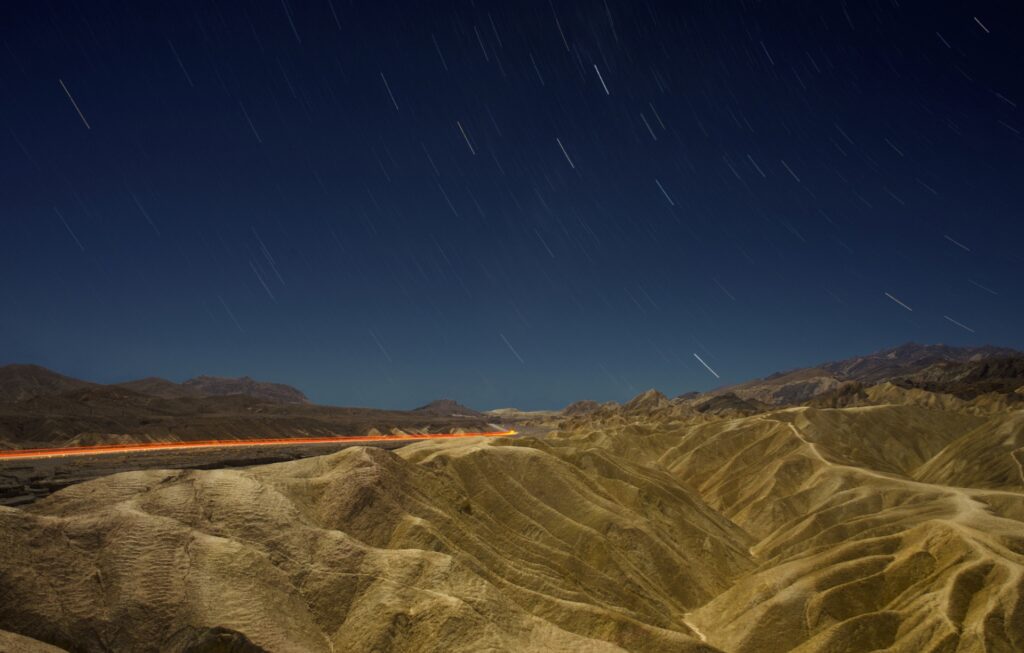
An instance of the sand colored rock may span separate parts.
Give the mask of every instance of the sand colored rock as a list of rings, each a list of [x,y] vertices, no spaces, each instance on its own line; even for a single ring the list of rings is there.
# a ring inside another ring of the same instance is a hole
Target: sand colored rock
[[[89,650],[183,650],[210,628],[225,627],[270,651],[391,650],[709,650],[685,627],[681,616],[727,588],[729,578],[751,568],[746,536],[668,474],[637,467],[596,452],[553,449],[536,440],[502,442],[475,440],[411,447],[395,452],[358,447],[329,456],[241,470],[129,472],[70,487],[24,510],[0,510],[0,548],[17,553],[0,561],[0,574],[9,598],[0,609],[0,622],[50,643]]]
[[[564,417],[534,437],[423,442],[392,451],[358,446],[331,455],[247,468],[127,472],[74,485],[26,507],[0,509],[0,626],[7,638],[21,636],[69,650],[202,651],[701,651],[826,653],[882,650],[957,653],[1024,650],[1024,411],[945,395],[883,383],[863,405],[738,409],[735,401],[705,412],[651,392],[625,406],[609,405]]]

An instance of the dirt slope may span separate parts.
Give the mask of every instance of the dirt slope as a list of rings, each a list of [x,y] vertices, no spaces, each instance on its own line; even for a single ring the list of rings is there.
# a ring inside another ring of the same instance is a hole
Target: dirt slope
[[[0,625],[60,646],[88,650],[180,650],[218,625],[240,632],[255,644],[274,651],[375,650],[710,650],[685,626],[683,615],[727,588],[729,579],[751,568],[747,537],[669,475],[608,458],[604,453],[553,449],[536,440],[504,442],[474,440],[442,446],[425,443],[394,452],[358,447],[330,456],[242,470],[125,473],[73,486],[24,510],[0,509],[0,549],[15,553],[0,560],[0,583],[5,589]]]
[[[424,442],[390,452],[358,446],[332,455],[248,468],[128,472],[73,485],[24,508],[0,508],[0,645],[17,635],[70,650],[240,651],[728,651],[737,653],[1008,652],[1024,650],[1024,410],[1005,392],[947,394],[885,382],[846,395],[838,408],[811,404],[778,409],[727,396],[708,407],[648,391],[627,404],[591,406],[548,422],[551,432],[539,437]]]

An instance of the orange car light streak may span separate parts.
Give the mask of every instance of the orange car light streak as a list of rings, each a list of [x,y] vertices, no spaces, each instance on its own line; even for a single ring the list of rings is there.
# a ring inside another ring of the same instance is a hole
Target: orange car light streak
[[[454,439],[472,437],[503,437],[517,434],[515,430],[490,432],[448,433],[422,433],[418,434],[275,438],[268,438],[241,440],[214,440],[155,442],[124,444],[98,445],[45,449],[0,450],[0,459],[24,459],[123,453],[212,448],[278,446],[309,444],[346,444],[370,442],[411,442],[427,440]]]

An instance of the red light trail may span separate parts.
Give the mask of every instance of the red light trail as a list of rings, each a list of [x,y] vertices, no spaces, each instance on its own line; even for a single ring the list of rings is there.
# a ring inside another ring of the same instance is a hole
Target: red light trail
[[[411,442],[429,440],[454,439],[473,437],[504,437],[516,434],[515,429],[505,431],[456,433],[432,433],[393,435],[337,436],[325,437],[272,438],[241,440],[213,440],[158,442],[102,445],[43,449],[0,450],[0,459],[25,459],[139,452],[212,448],[276,446],[308,444],[344,444],[370,442]]]

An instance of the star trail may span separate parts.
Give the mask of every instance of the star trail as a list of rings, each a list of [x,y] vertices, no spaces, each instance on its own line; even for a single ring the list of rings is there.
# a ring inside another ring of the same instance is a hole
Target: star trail
[[[673,395],[913,341],[1024,347],[1022,133],[1021,10],[1012,3],[831,2],[796,4],[737,2],[348,2],[333,0],[243,2],[121,3],[97,2],[8,3],[0,12],[0,167],[0,362],[30,362],[103,383],[156,375],[178,380],[200,374],[247,375],[293,384],[321,403],[407,408],[444,396],[477,407],[556,408],[576,399],[623,400],[653,386]]]

